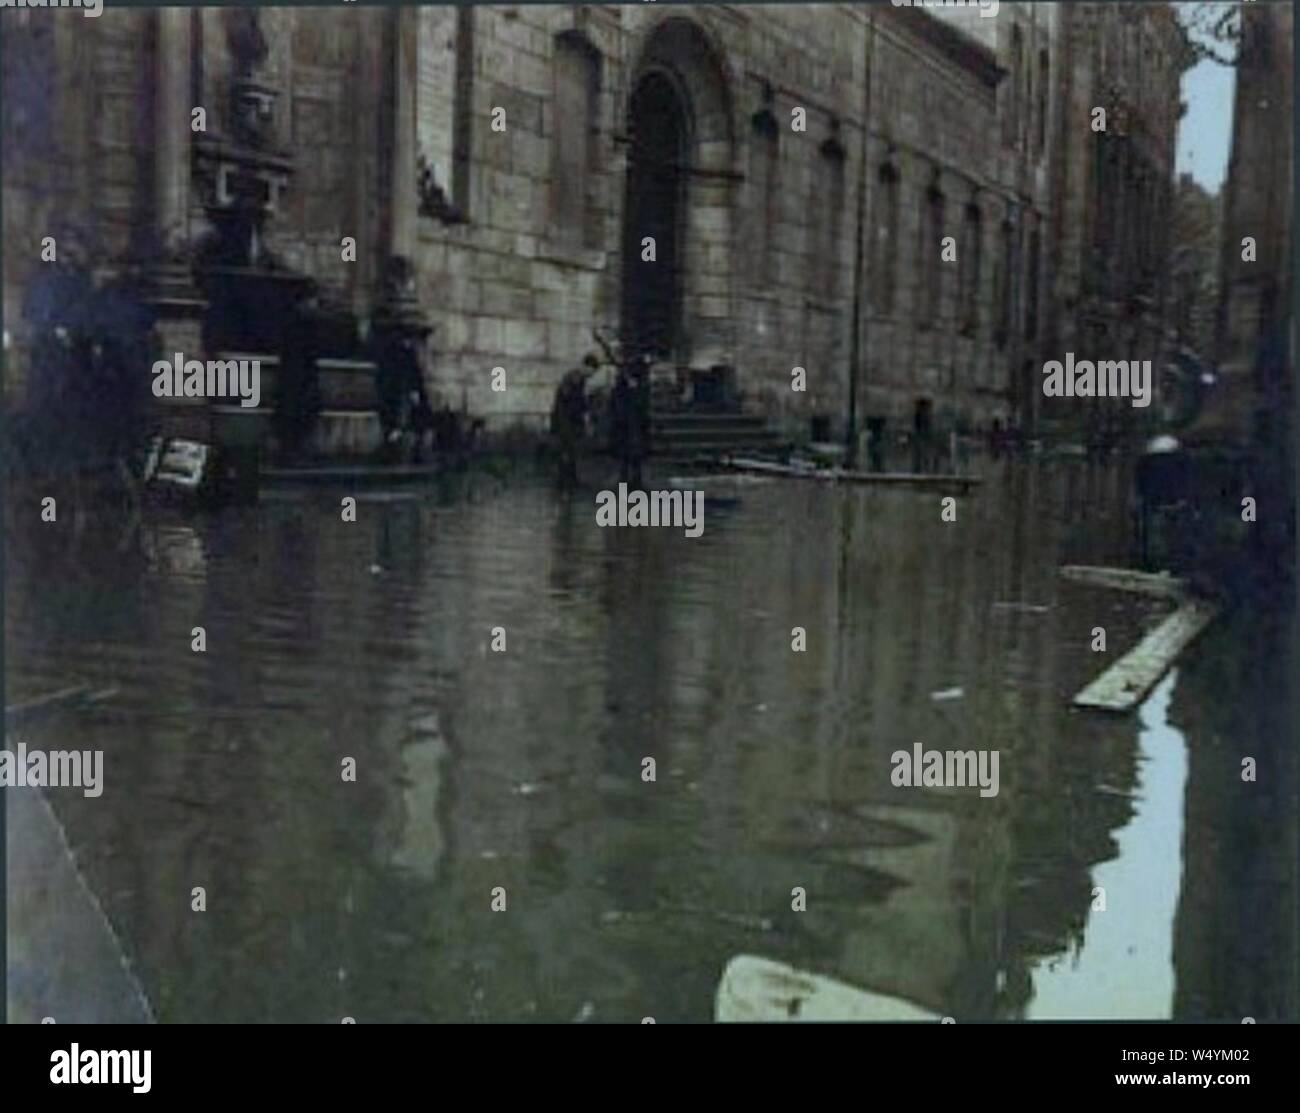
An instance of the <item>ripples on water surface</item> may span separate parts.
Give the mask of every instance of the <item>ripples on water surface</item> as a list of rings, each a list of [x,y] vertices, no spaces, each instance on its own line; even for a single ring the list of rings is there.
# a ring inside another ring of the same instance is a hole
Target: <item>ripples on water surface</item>
[[[357,523],[342,523],[336,499],[282,498],[206,516],[157,515],[123,546],[121,524],[94,519],[78,542],[51,527],[12,522],[8,550],[8,698],[12,702],[75,683],[118,687],[116,699],[28,732],[28,745],[104,748],[107,785],[101,800],[51,793],[67,832],[162,1021],[333,1021],[709,1019],[721,967],[738,952],[773,957],[958,1017],[1193,1014],[1234,1007],[1239,983],[1203,974],[1232,925],[1179,924],[1183,860],[1196,839],[1182,818],[1197,781],[1186,750],[1253,694],[1250,682],[1179,669],[1136,719],[1074,715],[1068,698],[1101,668],[1088,640],[1103,624],[1113,653],[1134,641],[1152,604],[1060,580],[1061,562],[1128,563],[1123,477],[1082,467],[1006,467],[943,524],[936,494],[801,482],[713,482],[701,539],[670,530],[596,528],[593,491],[566,502],[541,485],[475,480],[415,497],[359,497]],[[1000,750],[1001,794],[891,787],[889,754],[919,741],[931,748]],[[1210,823],[1234,820],[1212,791],[1202,802]],[[1108,886],[1107,912],[1091,912],[1094,885]],[[189,911],[194,885],[207,888],[207,912]],[[807,652],[790,652],[794,626],[807,629]],[[507,890],[508,912],[490,911],[493,887]],[[194,626],[205,627],[207,653],[190,652]],[[791,912],[793,887],[807,890],[807,912]],[[642,758],[656,759],[657,782],[641,781]],[[340,780],[345,757],[357,760],[356,784]],[[493,627],[505,629],[506,653],[492,652]]]

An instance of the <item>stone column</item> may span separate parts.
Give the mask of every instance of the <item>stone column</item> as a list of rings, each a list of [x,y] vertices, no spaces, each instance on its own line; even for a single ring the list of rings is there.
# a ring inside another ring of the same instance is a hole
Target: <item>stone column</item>
[[[418,227],[417,158],[417,103],[419,10],[405,6],[394,10],[393,109],[393,129],[391,159],[391,217],[389,255],[412,258],[415,252]]]
[[[415,280],[415,260],[418,248],[417,120],[419,8],[402,7],[390,9],[391,65],[391,131],[388,155],[388,232],[382,278],[381,313],[390,322],[417,322],[421,314]]]
[[[189,239],[191,67],[191,12],[183,8],[161,8],[156,10],[156,45],[153,90],[154,130],[154,257],[149,268],[147,298],[155,316],[156,357],[169,359],[178,351],[186,358],[201,358],[201,318],[205,304],[194,284]],[[206,436],[205,407],[181,404],[167,406],[163,424],[166,435]]]

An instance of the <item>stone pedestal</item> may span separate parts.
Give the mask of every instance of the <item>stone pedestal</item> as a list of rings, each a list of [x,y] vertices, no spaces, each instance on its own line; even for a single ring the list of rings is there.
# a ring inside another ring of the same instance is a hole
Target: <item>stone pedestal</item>
[[[201,314],[205,304],[200,300],[194,299],[189,301],[161,300],[152,303],[156,316],[153,328],[154,342],[154,359],[171,362],[178,351],[184,360],[206,358],[202,349]],[[154,398],[154,423],[159,433],[168,438],[182,438],[209,442],[211,438],[211,424],[208,400],[201,398]],[[152,382],[152,366],[148,370]]]

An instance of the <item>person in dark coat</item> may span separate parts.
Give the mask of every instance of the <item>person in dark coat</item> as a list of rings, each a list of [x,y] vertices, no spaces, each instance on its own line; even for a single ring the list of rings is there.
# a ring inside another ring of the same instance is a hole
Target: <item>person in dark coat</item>
[[[570,369],[561,379],[556,389],[551,415],[551,433],[555,437],[558,463],[558,482],[561,487],[573,486],[578,482],[577,462],[578,454],[586,429],[588,406],[586,391],[586,380],[599,367],[599,360],[590,352],[584,359],[582,366]]]
[[[406,376],[404,384],[406,425],[412,436],[412,462],[422,462],[426,437],[432,443],[434,439],[435,414],[427,394],[422,356],[423,345],[433,330],[425,325],[407,338],[408,358],[403,358],[401,365]]]
[[[381,342],[377,373],[378,377],[377,388],[381,426],[383,433],[385,454],[391,458],[398,456],[405,433],[412,433],[412,457],[416,460],[422,459],[424,438],[434,430],[435,416],[427,396],[421,360],[421,345],[432,330],[427,327],[416,328],[404,327],[387,333]]]
[[[642,486],[642,465],[648,449],[649,419],[649,392],[648,369],[642,356],[619,372],[610,398],[611,428],[615,449],[620,461],[620,480],[636,490]]]
[[[296,307],[285,328],[282,336],[275,418],[277,437],[282,455],[288,461],[301,456],[320,410],[319,382],[317,364],[317,335],[320,323],[317,300],[314,294],[308,294]]]

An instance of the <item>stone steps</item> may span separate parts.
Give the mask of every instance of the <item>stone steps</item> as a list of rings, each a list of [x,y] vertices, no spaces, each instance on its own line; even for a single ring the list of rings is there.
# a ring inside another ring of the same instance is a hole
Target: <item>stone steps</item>
[[[673,412],[662,411],[651,414],[651,451],[656,458],[673,460],[721,456],[739,452],[747,453],[778,452],[785,446],[779,434],[768,428],[762,416],[739,413]]]

